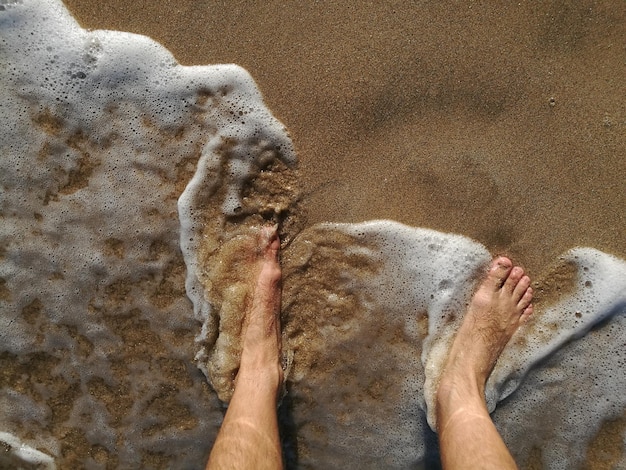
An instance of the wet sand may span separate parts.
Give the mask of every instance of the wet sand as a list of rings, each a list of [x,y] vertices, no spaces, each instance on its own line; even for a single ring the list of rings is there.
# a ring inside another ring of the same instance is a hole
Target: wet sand
[[[288,127],[299,154],[309,224],[321,221],[354,222],[384,217],[408,224],[467,235],[483,243],[494,253],[508,253],[537,277],[560,254],[573,246],[590,246],[626,258],[625,229],[626,120],[623,45],[626,39],[626,7],[610,2],[552,2],[551,6],[526,3],[499,7],[472,2],[453,7],[439,4],[416,5],[406,2],[359,4],[328,2],[286,7],[282,2],[228,2],[228,9],[219,2],[180,1],[173,3],[67,0],[67,5],[83,27],[143,33],[164,44],[182,64],[236,63],[247,69],[256,80],[270,109]]]
[[[358,4],[328,2],[297,6],[268,0],[253,7],[251,2],[203,2],[184,0],[172,3],[66,0],[66,4],[84,28],[129,31],[147,35],[165,45],[183,65],[236,63],[247,69],[257,82],[269,108],[287,127],[298,151],[308,225],[323,221],[352,222],[382,218],[469,236],[486,245],[494,253],[506,253],[525,266],[533,277],[541,277],[564,251],[575,246],[590,246],[626,259],[624,176],[626,172],[626,92],[624,50],[626,35],[626,6],[616,7],[614,2],[554,2],[549,5],[517,4],[499,8],[474,2],[453,6],[437,4],[415,5],[408,2]],[[623,419],[607,425],[596,441],[595,449],[619,449],[613,440],[623,432]],[[603,460],[591,453],[595,463]]]

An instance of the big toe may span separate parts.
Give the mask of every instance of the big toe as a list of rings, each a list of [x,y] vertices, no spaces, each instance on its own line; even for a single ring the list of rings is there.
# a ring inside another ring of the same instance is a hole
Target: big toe
[[[483,285],[493,291],[496,291],[501,288],[503,284],[507,279],[512,268],[512,261],[506,257],[501,256],[493,260],[491,264],[486,278]]]
[[[278,259],[278,257],[280,246],[280,242],[276,225],[272,226],[265,226],[261,228],[260,235],[260,247],[264,256],[265,260],[270,261],[274,261]]]

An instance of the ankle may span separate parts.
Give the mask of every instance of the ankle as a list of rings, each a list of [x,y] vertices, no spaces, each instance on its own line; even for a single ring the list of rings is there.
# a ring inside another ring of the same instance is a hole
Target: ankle
[[[442,376],[437,390],[436,401],[437,415],[448,414],[456,409],[460,407],[465,407],[484,406],[485,401],[484,394],[484,382],[480,381],[471,371],[464,370],[456,372],[446,370]]]
[[[235,390],[249,390],[256,394],[260,394],[263,396],[273,396],[276,401],[278,400],[283,381],[283,372],[281,368],[277,367],[267,367],[261,368],[241,367],[235,380]]]
[[[457,338],[450,351],[442,373],[440,377],[439,389],[445,394],[449,395],[455,393],[460,394],[464,397],[469,396],[473,398],[478,397],[482,399],[484,396],[484,391],[486,382],[491,370],[485,370],[481,365],[481,357],[475,353],[471,344],[464,343]]]
[[[436,408],[436,432],[440,435],[449,428],[451,424],[458,423],[463,420],[468,419],[473,419],[473,417],[488,415],[485,400],[473,393],[465,395],[457,390],[452,391],[446,394],[441,394],[442,389],[437,397]]]
[[[278,359],[275,355],[268,356],[259,351],[259,354],[242,354],[239,371],[236,378],[243,377],[246,379],[252,379],[270,385],[275,385],[278,387],[282,384],[283,378],[283,371]]]

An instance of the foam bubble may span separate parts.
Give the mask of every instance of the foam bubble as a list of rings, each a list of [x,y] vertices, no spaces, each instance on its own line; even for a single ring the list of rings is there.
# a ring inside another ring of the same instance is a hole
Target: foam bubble
[[[33,469],[50,470],[55,470],[56,466],[51,456],[41,452],[27,445],[14,435],[0,431],[0,446],[5,447],[0,454],[0,464],[5,468]]]
[[[512,448],[517,461],[521,464],[530,460],[536,449],[541,449],[540,464],[547,468],[563,469],[574,468],[591,468],[594,464],[590,457],[593,452],[612,462],[613,468],[622,468],[626,463],[623,447],[618,445],[612,448],[598,438],[604,428],[611,427],[615,437],[624,436],[624,412],[626,401],[623,391],[626,387],[626,379],[623,372],[626,356],[624,348],[626,321],[626,306],[622,300],[621,304],[615,305],[608,316],[579,339],[568,342],[529,371],[517,390],[497,407],[493,416],[501,431],[505,440]],[[537,425],[550,422],[550,426]]]
[[[261,224],[279,224],[283,242],[284,308],[282,315],[285,363],[291,367],[281,418],[286,427],[288,463],[309,467],[353,467],[356,456],[364,468],[411,468],[428,463],[436,436],[430,431],[423,408],[431,411],[438,372],[471,291],[490,256],[484,247],[464,237],[382,221],[359,224],[326,224],[303,230],[298,211],[298,178],[294,148],[283,126],[268,112],[251,77],[237,66],[181,67],[163,47],[140,35],[80,29],[60,2],[4,2],[1,12],[3,57],[10,66],[0,68],[2,108],[0,237],[0,365],[6,378],[0,391],[0,427],[63,467],[197,467],[203,465],[222,418],[220,405],[193,363],[193,357],[227,400],[238,361],[238,332],[250,275],[244,249]],[[565,254],[562,261],[571,264],[575,276],[571,291],[538,308],[534,319],[505,351],[487,387],[497,425],[519,462],[529,461],[538,446],[546,468],[581,467],[606,421],[619,423],[624,411],[624,261],[585,247]],[[182,288],[184,282],[193,310]]]
[[[518,332],[501,357],[487,385],[486,395],[491,411],[501,401],[508,397],[506,412],[495,413],[496,424],[503,432],[514,454],[524,461],[530,457],[530,441],[543,450],[543,464],[550,468],[575,468],[582,464],[586,450],[603,422],[621,417],[625,407],[621,394],[623,376],[619,367],[625,363],[622,348],[625,332],[621,324],[626,306],[626,262],[591,248],[578,248],[566,253],[559,262],[574,265],[575,271],[571,292],[549,305],[538,305],[531,321]],[[375,318],[380,325],[398,321],[403,326],[407,348],[421,344],[424,368],[393,370],[394,381],[423,396],[432,426],[436,425],[432,411],[438,375],[475,283],[490,257],[483,247],[466,238],[402,226],[388,220],[351,225],[328,225],[323,228],[343,231],[354,237],[342,256],[340,249],[335,255],[336,262],[350,253],[358,252],[370,260],[369,275],[343,272],[361,298],[353,316],[359,321],[349,323],[356,332],[350,340],[351,349],[375,335],[362,329],[363,318]],[[408,424],[420,422],[411,413],[410,399],[415,395],[401,396],[390,394],[384,397],[383,402],[393,402],[397,421],[387,423],[385,432],[394,438],[385,443],[394,450],[395,430],[408,433]],[[392,346],[388,342],[371,354],[362,355],[363,367],[356,366],[356,374],[367,377],[372,371],[366,364],[373,356],[394,362],[384,351]],[[350,392],[335,380],[332,384],[325,383],[325,394],[331,393],[328,388],[345,397]],[[525,438],[530,430],[538,427],[546,441]],[[565,455],[558,450],[571,447],[571,442],[578,442],[577,452]],[[424,449],[413,443],[413,458],[424,458]],[[364,446],[358,452],[375,445],[356,431]],[[368,419],[378,416],[377,410],[371,406]],[[337,369],[329,375],[339,377],[346,372]],[[297,351],[293,369],[300,369]],[[342,433],[355,432],[337,424]],[[328,339],[325,347],[338,351]],[[408,348],[403,359],[408,362],[411,352]],[[315,371],[308,370],[308,380],[315,376]],[[331,230],[324,237],[336,239]],[[331,284],[338,281],[327,273]],[[401,468],[409,464],[410,459],[402,462]],[[359,266],[368,266],[367,262],[360,261]],[[555,399],[562,405],[553,407]],[[522,391],[514,392],[521,383]]]
[[[3,410],[0,427],[18,436],[34,436],[29,444],[53,456],[62,467],[194,466],[205,459],[221,418],[220,408],[195,367],[189,367],[198,326],[182,287],[185,276],[179,241],[176,199],[192,175],[203,146],[242,138],[254,143],[277,140],[261,128],[268,115],[252,79],[238,66],[181,67],[167,50],[146,37],[125,33],[82,30],[59,1],[7,3],[1,12],[3,61],[10,65],[0,68],[3,128],[0,182],[2,189],[0,236],[0,361],[7,380],[0,391]],[[245,108],[247,127],[237,114]],[[282,143],[286,155],[290,142]]]

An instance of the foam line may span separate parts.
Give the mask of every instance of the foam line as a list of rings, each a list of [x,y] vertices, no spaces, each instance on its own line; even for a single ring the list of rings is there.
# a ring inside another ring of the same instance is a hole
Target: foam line
[[[0,441],[4,446],[8,446],[7,450],[0,453],[0,463],[3,468],[35,468],[43,470],[56,470],[56,466],[52,457],[31,447],[24,443],[18,438],[10,433],[0,432]]]
[[[576,265],[578,270],[573,294],[562,299],[556,304],[537,315],[531,324],[520,332],[526,340],[524,348],[510,347],[504,350],[498,365],[490,377],[487,387],[487,396],[490,410],[495,409],[496,402],[501,401],[515,391],[524,377],[532,367],[551,355],[568,342],[582,337],[597,324],[622,311],[626,302],[626,262],[615,257],[591,248],[576,248],[563,255],[562,260]]]
[[[0,142],[0,364],[8,380],[0,390],[0,438],[23,457],[71,468],[129,467],[194,468],[203,465],[223,416],[219,400],[196,369],[193,358],[225,402],[238,366],[239,340],[245,303],[249,295],[254,235],[263,224],[278,224],[283,242],[283,348],[290,387],[288,417],[302,467],[346,468],[357,459],[364,468],[414,468],[424,463],[431,439],[425,412],[431,413],[438,374],[471,292],[491,257],[483,246],[463,236],[410,227],[390,221],[305,226],[298,208],[299,184],[294,147],[285,128],[266,107],[251,76],[236,65],[183,67],[162,46],[141,35],[81,29],[59,0],[3,1],[0,10],[0,96],[3,133]],[[574,468],[582,464],[587,447],[604,422],[624,416],[626,272],[624,261],[591,248],[577,248],[562,256],[577,272],[572,292],[539,309],[504,352],[488,384],[488,402],[512,452],[523,461],[539,447],[546,468]]]

